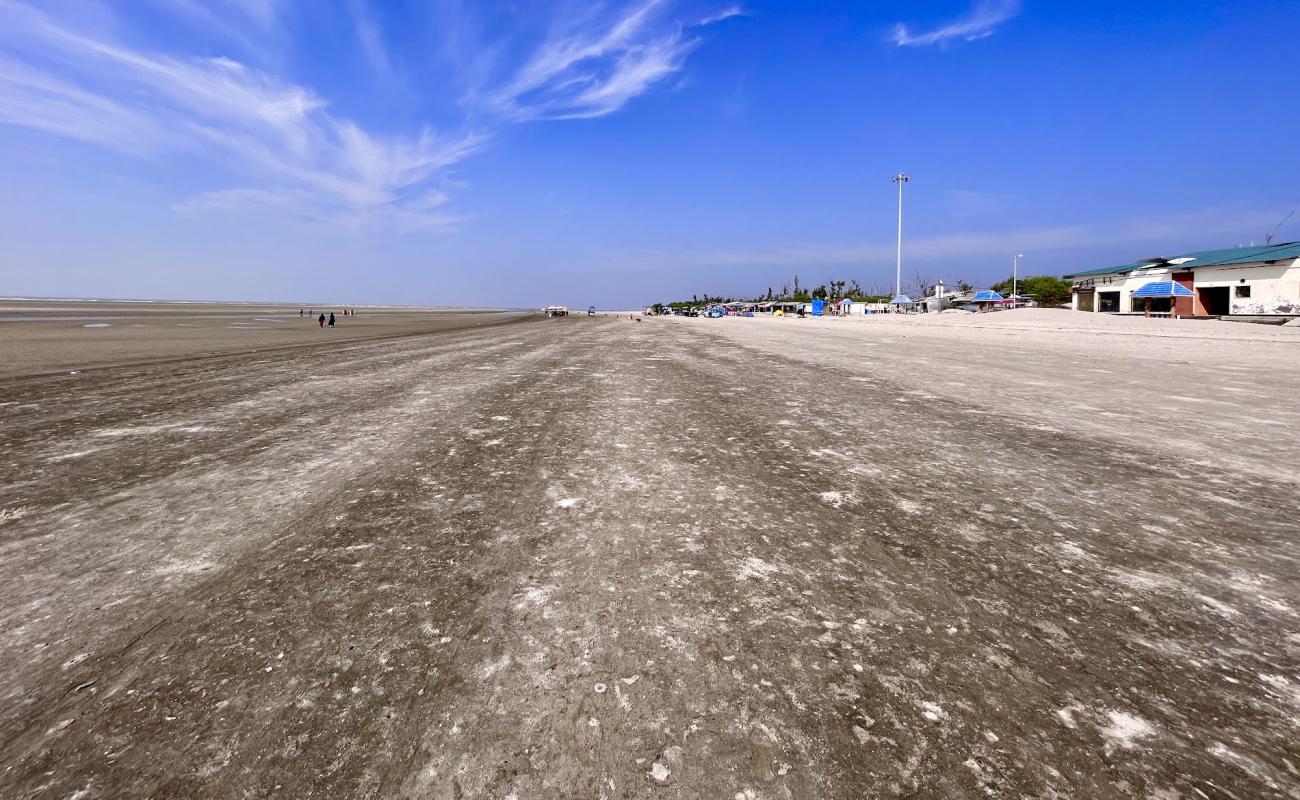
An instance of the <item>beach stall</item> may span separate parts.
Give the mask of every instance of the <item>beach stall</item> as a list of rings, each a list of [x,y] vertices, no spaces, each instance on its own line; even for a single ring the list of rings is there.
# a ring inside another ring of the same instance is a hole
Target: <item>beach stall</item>
[[[869,304],[862,302],[856,302],[849,298],[844,298],[837,303],[838,313],[843,316],[851,316],[856,315],[861,316],[870,313]]]
[[[895,312],[900,312],[910,309],[914,302],[906,295],[900,293],[892,298],[890,302]]]
[[[1133,301],[1143,300],[1145,316],[1175,317],[1174,304],[1177,297],[1193,298],[1194,294],[1191,290],[1177,281],[1170,280],[1150,281],[1129,295]]]
[[[1004,298],[1000,293],[992,290],[984,290],[977,293],[971,298],[970,303],[977,305],[979,312],[984,312],[997,305],[1003,302]]]

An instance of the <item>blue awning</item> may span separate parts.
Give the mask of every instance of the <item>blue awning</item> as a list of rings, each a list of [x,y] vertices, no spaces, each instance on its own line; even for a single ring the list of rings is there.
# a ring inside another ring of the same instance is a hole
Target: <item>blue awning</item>
[[[971,298],[971,302],[992,302],[1001,301],[1004,299],[998,292],[990,290],[985,290],[980,292],[979,292]]]
[[[890,302],[893,304],[904,305],[909,305],[914,303],[907,295],[899,294],[894,297]]]
[[[1132,293],[1130,297],[1139,299],[1150,298],[1193,297],[1192,291],[1182,284],[1169,280],[1149,282]]]

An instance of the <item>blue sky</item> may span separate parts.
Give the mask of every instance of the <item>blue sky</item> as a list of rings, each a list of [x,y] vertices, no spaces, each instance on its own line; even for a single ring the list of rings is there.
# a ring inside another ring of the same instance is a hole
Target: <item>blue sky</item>
[[[1182,251],[1260,241],[1300,200],[1294,121],[1285,111],[1298,89],[1286,35],[1300,28],[1300,3],[951,0],[940,2],[559,2],[218,0],[0,2],[0,294],[529,306],[554,302],[615,308],[703,293],[753,294],[800,276],[805,285],[847,277],[884,288],[893,284],[896,198],[890,176],[906,170],[904,276],[988,283],[1006,275],[1016,252],[1026,273],[1057,273]],[[1277,238],[1300,239],[1296,218]]]

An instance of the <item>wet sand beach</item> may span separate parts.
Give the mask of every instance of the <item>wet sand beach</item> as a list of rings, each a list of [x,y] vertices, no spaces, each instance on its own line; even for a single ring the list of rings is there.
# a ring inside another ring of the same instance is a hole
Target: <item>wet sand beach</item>
[[[1300,331],[1213,323],[1094,319],[1065,311],[886,320],[536,318],[420,333],[392,317],[394,337],[320,343],[321,330],[294,319],[258,328],[254,354],[177,348],[152,365],[70,328],[4,364],[0,420],[0,797],[769,798],[910,797],[1283,798],[1300,796],[1300,509],[1295,454],[1300,451]],[[237,349],[239,333],[213,322],[211,335]],[[69,375],[73,353],[95,368]]]
[[[493,323],[520,314],[494,309],[391,307],[359,307],[356,316],[341,316],[342,306],[309,308],[289,305],[90,300],[30,300],[0,299],[0,377],[183,358],[223,353],[253,353],[278,348],[326,344],[341,341],[420,334]],[[315,317],[333,312],[337,320],[334,329],[321,330]]]

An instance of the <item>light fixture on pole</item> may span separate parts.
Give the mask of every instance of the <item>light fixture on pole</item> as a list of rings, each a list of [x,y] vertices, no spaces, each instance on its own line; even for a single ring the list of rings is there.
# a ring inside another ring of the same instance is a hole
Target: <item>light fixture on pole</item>
[[[902,229],[903,194],[903,184],[909,181],[909,177],[904,173],[900,172],[890,180],[898,185],[899,192],[898,209],[898,232],[897,249],[896,272],[896,289],[895,298],[901,295],[901,251]]]
[[[1013,282],[1011,298],[1012,302],[1012,308],[1015,308],[1017,295],[1018,258],[1024,258],[1024,254],[1017,254],[1013,259]]]

